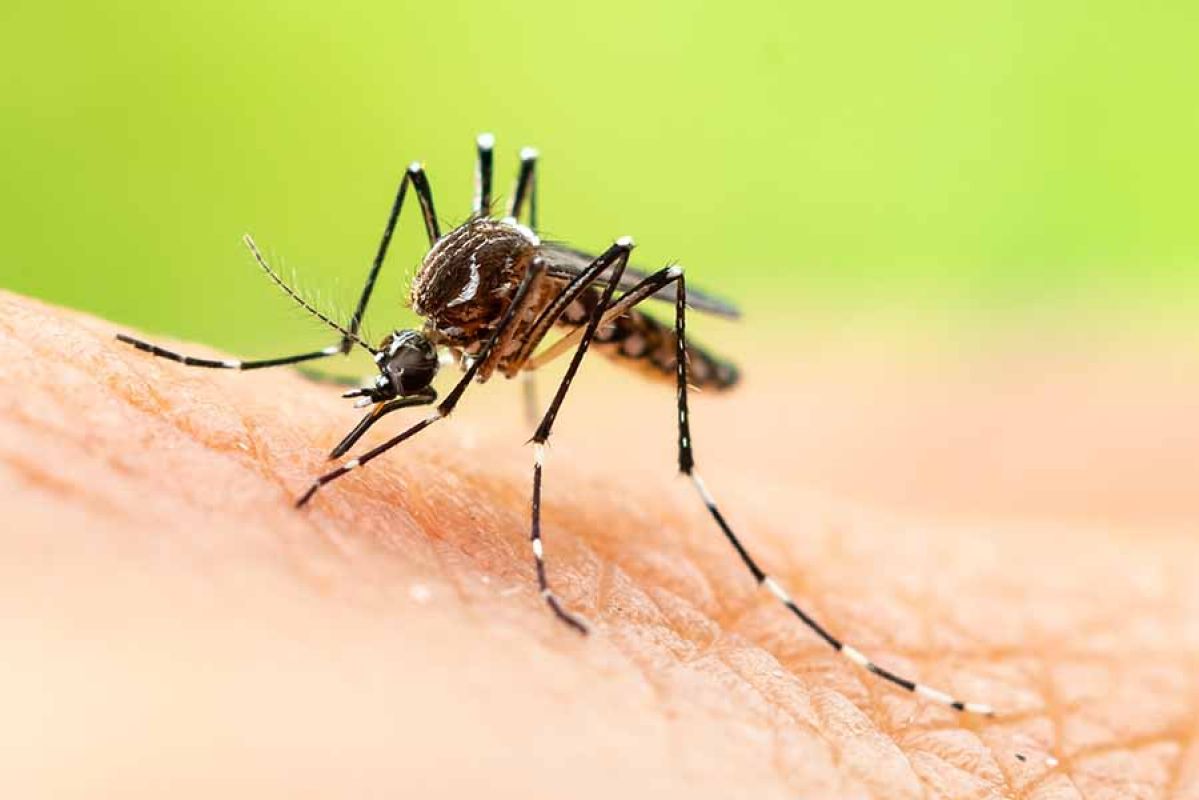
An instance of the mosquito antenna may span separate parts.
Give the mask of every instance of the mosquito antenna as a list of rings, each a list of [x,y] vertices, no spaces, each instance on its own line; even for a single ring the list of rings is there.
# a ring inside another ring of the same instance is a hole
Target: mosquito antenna
[[[356,334],[335,322],[315,308],[284,282],[280,276],[269,266],[250,235],[245,234],[243,240],[257,262],[274,284],[284,291],[287,295],[301,307],[330,327],[342,334],[345,339],[359,345],[373,355],[377,353],[376,349],[372,347]]]

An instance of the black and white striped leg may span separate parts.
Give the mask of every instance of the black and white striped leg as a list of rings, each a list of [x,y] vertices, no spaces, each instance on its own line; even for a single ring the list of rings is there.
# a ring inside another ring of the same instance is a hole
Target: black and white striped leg
[[[413,184],[420,206],[430,246],[440,238],[440,229],[437,220],[430,186],[422,165],[418,162],[413,162],[407,169],[399,184],[378,248],[359,300],[349,325],[350,333],[356,336],[360,328],[371,295],[388,250],[403,204],[409,183]],[[343,342],[343,348],[348,353],[349,343]]]
[[[277,358],[256,360],[220,359],[222,360],[193,357],[163,348],[154,344],[123,334],[117,334],[117,339],[138,349],[166,359],[190,366],[221,369],[249,370],[294,364],[342,354],[341,345],[335,345],[316,351]]]
[[[451,391],[431,414],[394,437],[335,469],[318,477],[296,501],[296,507],[302,507],[325,485],[364,465],[443,418],[449,416],[495,345],[499,341],[518,314],[523,312],[530,288],[544,272],[544,264],[534,263],[523,278],[511,302],[491,336]]]
[[[758,565],[735,534],[700,475],[695,471],[693,449],[689,423],[686,345],[686,298],[685,279],[681,266],[671,266],[649,276],[630,289],[620,299],[618,305],[630,307],[673,282],[676,287],[675,331],[676,335],[678,432],[678,460],[680,471],[689,476],[713,518],[755,580],[831,647],[853,663],[893,684],[930,700],[957,710],[988,716],[995,714],[989,705],[963,702],[942,691],[915,682],[877,665],[857,649],[833,636],[829,631],[796,604],[783,587]]]
[[[612,276],[602,295],[601,300],[594,310],[572,359],[532,439],[534,447],[534,465],[531,513],[530,540],[535,563],[540,593],[556,616],[579,633],[586,634],[588,629],[581,620],[567,611],[549,587],[546,573],[541,532],[541,502],[545,447],[551,435],[554,422],[574,378],[595,334],[606,307],[611,301],[613,293],[625,268],[633,243],[629,237],[622,237],[578,277],[594,280],[597,275],[611,267]]]
[[[531,507],[531,548],[534,556],[539,592],[555,615],[563,622],[582,635],[586,635],[588,631],[586,624],[578,617],[567,611],[558,598],[549,587],[547,578],[540,524],[540,517],[542,486],[542,477],[545,449],[545,443],[534,441],[535,460]]]
[[[477,151],[474,197],[472,205],[472,213],[476,216],[483,216],[490,213],[492,192],[494,137],[491,133],[482,133],[476,139]]]
[[[520,166],[515,186],[506,211],[506,216],[519,220],[526,201],[529,209],[528,226],[535,233],[538,229],[537,183],[536,166],[540,153],[533,147],[523,147],[520,152]]]
[[[773,595],[788,609],[831,647],[853,663],[891,683],[925,698],[957,710],[985,716],[993,716],[995,712],[989,705],[961,701],[942,691],[910,680],[876,664],[854,647],[838,639],[796,604],[784,588],[757,565],[733,532],[699,474],[692,468],[688,473],[709,511],[756,581]]]
[[[527,201],[528,209],[528,228],[536,234],[538,230],[537,177],[536,167],[539,153],[534,147],[524,147],[520,152],[520,166],[513,192],[506,210],[506,215],[518,221]],[[531,425],[537,420],[538,407],[535,374],[531,371],[527,371],[522,374],[522,383],[524,412],[527,423]]]

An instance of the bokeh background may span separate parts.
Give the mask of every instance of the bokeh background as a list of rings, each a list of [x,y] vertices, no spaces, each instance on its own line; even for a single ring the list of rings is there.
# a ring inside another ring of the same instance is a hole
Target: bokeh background
[[[500,190],[506,193],[519,145],[534,144],[543,152],[542,213],[546,235],[600,248],[620,233],[636,235],[642,265],[679,258],[696,282],[741,302],[761,337],[803,336],[806,325],[878,319],[944,324],[966,336],[1023,320],[1107,330],[1187,331],[1199,302],[1199,46],[1199,6],[1187,2],[833,3],[660,4],[640,2],[483,4],[452,1],[364,3],[69,3],[9,1],[0,12],[3,124],[0,128],[1,285],[103,315],[132,326],[253,354],[272,354],[324,338],[258,276],[238,237],[247,231],[329,309],[346,311],[369,262],[397,180],[413,158],[427,163],[444,223],[453,224],[468,212],[474,134],[487,129],[498,135]],[[373,333],[412,320],[399,306],[421,251],[418,217],[407,215],[371,316]]]

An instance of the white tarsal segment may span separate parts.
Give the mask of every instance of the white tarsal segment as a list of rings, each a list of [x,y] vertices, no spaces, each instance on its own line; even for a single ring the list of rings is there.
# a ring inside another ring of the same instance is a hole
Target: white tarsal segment
[[[994,715],[995,711],[991,706],[979,703],[964,703],[964,710],[970,713],[978,714],[988,716]]]
[[[765,576],[761,584],[766,587],[775,597],[785,604],[791,602],[791,599],[786,591],[770,576]]]
[[[947,706],[952,706],[955,701],[951,696],[943,692],[921,684],[916,684],[915,689],[916,693],[926,698]]]
[[[537,560],[543,560],[543,547],[541,539],[532,539],[532,550]]]
[[[534,456],[535,464],[540,467],[544,464],[545,450],[544,444],[540,443],[534,443]]]
[[[710,507],[715,505],[715,502],[702,479],[696,471],[691,471],[691,478],[705,503]]]
[[[841,651],[842,655],[855,664],[864,668],[870,664],[870,660],[861,652],[852,646],[846,645],[842,645]]]
[[[341,345],[333,345],[323,349],[321,352],[326,355],[334,355],[341,352]]]
[[[243,363],[239,360],[222,360],[222,365],[228,368],[235,369],[240,369]]]
[[[361,464],[360,459],[356,458],[346,463],[342,467],[347,471],[349,471],[358,468]]]

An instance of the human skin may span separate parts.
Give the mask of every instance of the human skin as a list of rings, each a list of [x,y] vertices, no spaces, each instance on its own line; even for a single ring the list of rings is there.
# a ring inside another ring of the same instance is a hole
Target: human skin
[[[833,653],[752,581],[686,482],[674,476],[673,391],[599,363],[586,364],[547,453],[544,522],[550,580],[569,607],[591,621],[592,635],[581,638],[551,616],[537,597],[527,536],[532,456],[515,386],[499,381],[471,389],[453,417],[320,492],[304,511],[291,505],[359,414],[335,390],[285,370],[243,373],[184,368],[115,343],[112,324],[0,292],[0,793],[7,797],[968,797],[1199,797],[1199,588],[1195,582],[1199,381],[1186,356],[1014,357],[941,369],[914,358],[899,364],[839,343],[802,362],[751,351],[739,391],[695,398],[692,419],[699,468],[754,555],[808,610],[884,666],[998,710],[994,719],[959,714],[882,683]],[[364,441],[376,444],[423,410],[391,415]]]

